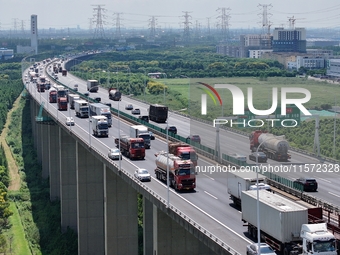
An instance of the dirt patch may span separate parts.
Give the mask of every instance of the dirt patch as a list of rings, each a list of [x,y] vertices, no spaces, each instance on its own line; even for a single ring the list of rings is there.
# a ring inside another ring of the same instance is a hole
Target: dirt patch
[[[10,191],[15,191],[20,189],[21,180],[20,177],[19,171],[12,153],[11,150],[6,142],[5,138],[7,137],[8,133],[8,127],[11,122],[12,118],[11,119],[12,113],[12,112],[18,108],[19,103],[21,99],[21,96],[19,96],[14,103],[12,109],[8,112],[5,126],[4,127],[0,136],[0,143],[2,144],[8,164],[9,171],[10,177],[10,183],[8,189]]]

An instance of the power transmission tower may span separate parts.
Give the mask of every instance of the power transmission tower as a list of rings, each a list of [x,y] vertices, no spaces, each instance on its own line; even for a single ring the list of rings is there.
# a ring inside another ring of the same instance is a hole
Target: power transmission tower
[[[94,17],[94,23],[96,23],[96,27],[94,33],[94,38],[98,38],[103,39],[105,38],[105,35],[103,26],[105,23],[104,19],[107,17],[103,14],[107,11],[101,6],[105,6],[103,5],[91,5],[93,6],[97,6],[92,10],[95,12]]]
[[[184,11],[184,16],[183,16],[185,20],[183,23],[184,25],[184,32],[183,36],[185,41],[189,41],[190,35],[190,26],[191,22],[189,21],[192,17],[188,14],[190,13],[186,11],[185,13]]]
[[[230,17],[229,13],[226,12],[230,10],[230,8],[218,8],[217,11],[221,11],[221,15],[218,16],[217,19],[220,19],[221,28],[222,32],[222,40],[228,44],[229,42],[229,21]]]
[[[17,18],[13,18],[13,25],[14,29],[13,27],[14,33],[15,34],[17,34],[17,23],[18,19]]]
[[[156,35],[156,23],[157,19],[155,19],[155,16],[152,16],[150,20],[149,18],[150,34],[150,39],[154,39]]]
[[[269,21],[269,17],[273,16],[272,15],[271,13],[268,13],[268,8],[271,8],[272,6],[271,4],[267,5],[268,4],[259,4],[258,7],[262,8],[262,13],[258,15],[262,16],[262,20],[261,24],[263,31],[262,33],[265,34],[266,32],[269,36],[270,34],[270,30],[271,22]]]
[[[24,20],[21,20],[21,33],[24,38],[25,32],[25,24]]]
[[[92,18],[88,18],[89,22],[89,32],[92,33],[93,27],[92,28],[93,20]]]
[[[207,31],[209,37],[210,35],[210,31],[211,33],[210,28],[210,18],[207,18]]]
[[[120,15],[124,13],[114,13],[115,16],[116,14],[116,20],[115,25],[116,29],[115,36],[116,39],[121,39],[121,19]]]

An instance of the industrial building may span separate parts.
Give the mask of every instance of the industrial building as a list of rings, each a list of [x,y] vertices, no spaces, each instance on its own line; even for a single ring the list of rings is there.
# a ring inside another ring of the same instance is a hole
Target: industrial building
[[[306,32],[305,28],[283,29],[285,28],[275,28],[273,32],[273,39],[272,46],[273,52],[293,52],[306,53]]]

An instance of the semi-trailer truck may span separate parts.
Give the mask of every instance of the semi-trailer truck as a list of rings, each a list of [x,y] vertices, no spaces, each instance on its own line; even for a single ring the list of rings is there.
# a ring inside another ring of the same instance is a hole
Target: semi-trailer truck
[[[144,145],[146,149],[150,149],[151,145],[150,133],[149,132],[147,127],[143,125],[132,125],[134,126],[130,126],[130,137],[137,138],[143,138],[144,142]]]
[[[196,152],[193,147],[192,147],[188,144],[187,144],[180,142],[169,142],[168,146],[169,152],[169,153],[179,157],[184,160],[191,160],[196,168],[197,165],[198,157],[198,156]]]
[[[314,223],[314,212],[319,212],[323,208],[313,208],[311,210],[279,195],[262,190],[250,190],[248,191],[243,191],[241,200],[242,206],[242,221],[246,222],[248,227],[248,232],[251,237],[257,238],[257,228],[258,216],[260,223],[260,234],[262,239],[275,250],[285,255],[313,254],[324,255],[337,255],[336,245],[337,241],[335,237],[332,233],[328,232],[326,224],[318,222]],[[257,202],[257,192],[259,192],[259,215],[256,214]]]
[[[49,93],[49,103],[57,103],[57,90],[53,88],[50,88]]]
[[[99,88],[99,85],[98,80],[87,80],[87,90],[90,92],[97,92]]]
[[[82,118],[88,118],[89,116],[89,111],[88,102],[84,100],[75,100],[74,103],[74,107],[76,116]]]
[[[258,149],[258,150],[263,152],[266,154],[267,158],[272,159],[279,161],[286,161],[291,158],[291,155],[288,153],[289,145],[288,141],[286,140],[284,136],[276,136],[270,133],[264,132],[266,131],[256,130],[251,133],[249,137],[250,141],[250,149],[253,153],[254,152]]]
[[[167,169],[169,169],[169,184],[176,190],[194,190],[196,186],[196,182],[195,169],[193,164],[191,160],[184,160],[172,154],[168,154],[167,152],[162,151],[155,154],[156,158],[156,166],[155,173],[157,179],[167,182]]]
[[[68,94],[68,100],[70,105],[70,109],[74,109],[75,108],[74,104],[75,100],[80,100],[80,99],[79,95],[75,94]]]
[[[106,117],[108,122],[108,126],[111,127],[112,125],[112,118],[111,114],[110,107],[101,103],[90,103],[89,105],[90,115],[93,116],[104,116]]]
[[[109,135],[109,131],[107,119],[105,116],[92,116],[91,119],[93,135],[97,137],[108,137]]]
[[[153,121],[161,123],[165,123],[168,117],[168,107],[163,105],[153,104],[151,104],[149,108],[149,119]]]
[[[227,181],[227,189],[231,199],[235,205],[240,206],[241,206],[241,197],[242,191],[252,190],[259,189],[264,189],[270,192],[271,188],[267,183],[266,185],[266,177],[263,175],[259,173],[247,171],[242,171],[238,170],[236,171],[229,171],[226,173]],[[257,183],[257,177],[258,179],[258,185],[256,185]]]
[[[141,138],[133,138],[126,136],[122,136],[119,138],[115,138],[115,143],[122,153],[122,154],[131,159],[144,159],[145,157],[145,153],[144,140]]]

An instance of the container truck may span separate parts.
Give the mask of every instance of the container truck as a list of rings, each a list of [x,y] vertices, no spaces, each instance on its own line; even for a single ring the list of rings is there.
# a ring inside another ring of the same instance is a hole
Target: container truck
[[[93,135],[97,137],[108,137],[109,135],[109,131],[107,119],[105,116],[92,116],[91,119]]]
[[[104,116],[106,117],[108,122],[108,126],[111,127],[112,125],[112,118],[111,114],[110,107],[101,103],[90,103],[89,105],[90,115],[93,116]]]
[[[196,152],[193,147],[192,147],[188,144],[183,143],[179,142],[169,142],[168,145],[169,153],[174,154],[174,155],[179,157],[184,160],[191,160],[196,168],[197,165],[198,157]]]
[[[285,255],[311,254],[326,255],[337,255],[336,246],[337,241],[333,234],[327,231],[327,227],[325,223],[320,223],[321,219],[318,223],[311,222],[310,220],[315,212],[319,212],[323,208],[313,208],[309,209],[283,197],[264,190],[251,190],[249,191],[242,191],[242,221],[247,222],[248,228],[248,234],[254,238],[257,238],[257,215],[256,211],[257,201],[257,192],[259,192],[259,215],[261,240],[262,239],[275,250]]]
[[[97,92],[99,87],[98,88],[99,84],[97,80],[87,80],[87,91],[92,92]]]
[[[70,109],[74,109],[75,108],[74,103],[75,100],[80,100],[80,99],[79,95],[75,94],[68,94],[68,100],[70,105]]]
[[[53,88],[52,87],[49,91],[49,103],[57,103],[57,90]]]
[[[75,100],[74,103],[74,107],[76,116],[82,118],[88,118],[89,116],[89,111],[88,102],[84,100]]]
[[[58,110],[63,111],[67,111],[68,109],[68,105],[67,98],[65,97],[58,97],[57,101],[58,105]]]
[[[249,137],[250,141],[250,150],[253,152],[257,151],[256,150],[264,152],[267,156],[267,158],[272,159],[279,161],[289,161],[287,160],[291,158],[290,154],[288,154],[289,144],[287,140],[286,140],[284,136],[276,136],[270,133],[264,132],[266,131],[256,130],[251,133]]]
[[[226,177],[227,175],[227,186],[228,194],[230,195],[230,199],[233,200],[233,203],[238,206],[241,206],[241,195],[242,191],[253,190],[257,189],[257,187],[260,189],[264,189],[270,192],[271,188],[267,183],[266,185],[266,177],[259,173],[257,176],[256,172],[240,171],[238,170],[234,172],[232,171],[228,171]],[[257,181],[257,177],[258,177],[259,186],[256,185]]]
[[[163,105],[153,104],[151,104],[149,108],[149,119],[153,121],[161,123],[165,123],[167,119],[168,115],[168,107]]]
[[[62,70],[62,76],[67,76],[67,70],[63,69],[65,70]]]
[[[144,145],[146,149],[150,149],[151,145],[150,133],[149,132],[147,127],[143,125],[133,125],[135,126],[130,126],[130,137],[137,138],[143,138],[144,142]]]
[[[157,166],[155,170],[156,178],[163,181],[167,182],[167,169],[169,169],[169,185],[173,187],[176,190],[194,190],[196,186],[196,182],[195,169],[193,164],[191,160],[184,160],[172,154],[162,151],[155,154],[156,158],[156,166]]]
[[[144,140],[141,138],[134,138],[126,136],[122,136],[119,138],[115,138],[115,143],[122,153],[124,155],[130,158],[131,159],[144,159],[145,157],[145,153]]]
[[[121,92],[116,88],[110,88],[109,91],[109,99],[113,100],[114,101],[121,101]]]

